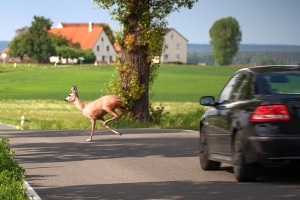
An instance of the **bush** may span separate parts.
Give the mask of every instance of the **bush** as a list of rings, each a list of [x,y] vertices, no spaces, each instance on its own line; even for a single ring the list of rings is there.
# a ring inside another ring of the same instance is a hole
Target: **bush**
[[[151,119],[154,124],[160,124],[164,117],[165,117],[170,113],[166,112],[165,114],[164,109],[164,105],[163,107],[161,103],[158,107],[155,108],[151,106],[153,105],[150,104],[149,109],[150,109]]]
[[[9,144],[9,139],[4,137],[1,139],[0,146],[0,199],[17,200],[23,200],[27,199],[26,194],[26,190],[24,186],[23,185],[25,177],[25,170],[21,167],[19,165],[14,159],[16,155],[14,151],[10,151]]]

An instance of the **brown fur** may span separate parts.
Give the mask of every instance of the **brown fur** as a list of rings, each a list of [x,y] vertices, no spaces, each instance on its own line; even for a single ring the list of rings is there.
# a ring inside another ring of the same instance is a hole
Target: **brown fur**
[[[65,100],[68,104],[68,102],[73,102],[77,107],[83,114],[83,115],[89,119],[90,119],[92,126],[92,131],[89,139],[85,140],[88,141],[92,141],[92,139],[94,132],[96,121],[97,120],[101,121],[104,126],[116,134],[120,135],[122,134],[113,129],[109,126],[108,125],[109,122],[114,120],[119,121],[119,118],[123,115],[124,111],[125,111],[129,110],[127,108],[123,106],[123,101],[119,96],[115,95],[107,95],[103,96],[98,99],[86,104],[83,104],[80,100],[78,94],[77,88],[76,86],[72,86],[71,90],[72,92],[67,96]],[[114,116],[110,119],[104,121],[104,117],[106,114],[110,114]],[[115,111],[117,110],[121,110],[121,114],[120,115]]]

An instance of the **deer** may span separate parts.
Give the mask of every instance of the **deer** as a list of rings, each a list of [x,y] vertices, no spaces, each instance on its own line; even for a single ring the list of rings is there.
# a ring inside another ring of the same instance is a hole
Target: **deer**
[[[98,120],[102,122],[103,126],[110,130],[116,134],[121,136],[122,134],[109,126],[108,123],[114,120],[118,123],[120,118],[128,109],[127,107],[123,106],[123,101],[119,96],[111,94],[103,96],[91,102],[85,104],[81,102],[81,101],[78,95],[78,91],[76,86],[72,86],[71,88],[71,92],[65,99],[66,103],[73,102],[86,118],[88,118],[91,122],[92,129],[91,132],[90,137],[85,141],[88,142],[92,141],[95,128],[96,120]],[[110,119],[104,120],[104,116],[106,115],[110,114],[114,116]],[[116,109],[117,110],[121,111],[121,114],[116,113]]]

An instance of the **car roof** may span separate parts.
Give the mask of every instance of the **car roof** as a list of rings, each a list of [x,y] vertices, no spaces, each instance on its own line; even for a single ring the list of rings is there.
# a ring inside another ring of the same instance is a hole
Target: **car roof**
[[[300,65],[268,65],[264,66],[256,66],[252,67],[244,68],[238,71],[246,71],[254,73],[258,73],[273,72],[293,71],[300,71]]]

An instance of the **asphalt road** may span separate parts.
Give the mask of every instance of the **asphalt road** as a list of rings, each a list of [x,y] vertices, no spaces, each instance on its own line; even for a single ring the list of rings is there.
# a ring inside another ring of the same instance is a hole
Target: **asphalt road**
[[[69,130],[49,131],[43,130],[27,131],[5,130],[0,132],[0,137],[4,136],[9,138],[12,150],[17,153],[17,160],[26,171],[26,180],[37,193],[42,200],[63,199],[165,199],[287,199],[300,199],[300,180],[299,175],[288,171],[279,171],[285,176],[270,175],[265,179],[252,183],[236,183],[231,167],[224,165],[217,171],[204,171],[200,169],[198,155],[198,142],[199,134],[195,131],[142,129],[124,129],[122,137],[105,130],[96,131],[92,142],[85,142],[89,134],[89,130]]]
[[[0,131],[3,130],[16,130],[17,128],[16,127],[4,124],[1,124],[0,122]]]

